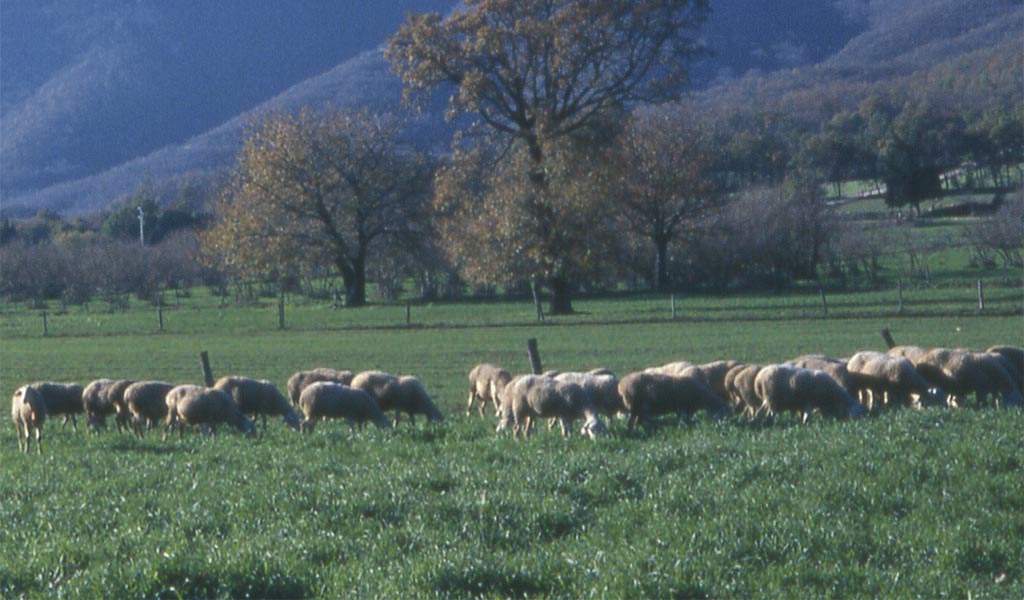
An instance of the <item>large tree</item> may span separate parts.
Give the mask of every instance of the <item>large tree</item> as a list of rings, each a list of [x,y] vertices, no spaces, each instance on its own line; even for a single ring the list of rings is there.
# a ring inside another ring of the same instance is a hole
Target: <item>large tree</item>
[[[437,12],[413,16],[389,42],[385,54],[410,91],[435,89],[445,83],[457,87],[450,100],[450,116],[471,112],[495,132],[510,137],[524,149],[526,159],[518,162],[532,187],[526,194],[539,199],[539,204],[553,206],[560,201],[548,184],[552,163],[545,154],[548,148],[561,147],[559,140],[590,135],[592,144],[609,140],[591,135],[608,124],[609,116],[634,102],[661,99],[675,92],[687,74],[686,64],[698,49],[695,36],[708,15],[708,0],[465,0],[463,8],[444,18]],[[555,280],[538,273],[555,295],[551,303],[555,312],[571,312],[570,288],[560,274]],[[544,211],[520,211],[519,218],[544,220]],[[515,257],[496,257],[496,268]],[[550,256],[548,262],[564,261],[567,257]]]
[[[423,207],[431,174],[424,159],[401,150],[396,141],[397,125],[365,112],[331,112],[320,114],[304,109],[299,115],[277,115],[266,118],[247,134],[232,178],[217,201],[215,226],[202,236],[204,254],[241,277],[254,278],[282,277],[308,266],[330,264],[342,278],[347,306],[366,304],[366,262],[373,243],[384,235],[401,233]]]
[[[655,249],[653,288],[663,291],[669,287],[668,267],[669,245],[690,230],[694,229],[698,221],[714,203],[717,187],[711,172],[714,164],[709,134],[688,110],[663,108],[636,112],[620,137],[618,148],[621,154],[618,211],[631,233],[649,240]]]

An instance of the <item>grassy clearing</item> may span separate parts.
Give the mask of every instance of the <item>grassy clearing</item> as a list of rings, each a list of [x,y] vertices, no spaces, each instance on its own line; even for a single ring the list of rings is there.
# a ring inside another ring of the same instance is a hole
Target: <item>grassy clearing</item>
[[[0,531],[0,596],[73,597],[526,597],[940,597],[1010,598],[1024,596],[1024,413],[1015,410],[894,412],[854,422],[817,421],[804,428],[785,418],[765,429],[736,421],[659,427],[648,439],[613,423],[613,435],[596,442],[541,431],[522,444],[493,432],[493,422],[463,417],[467,370],[485,359],[518,371],[528,370],[525,339],[536,337],[547,369],[610,367],[619,374],[675,359],[703,361],[726,357],[767,363],[810,352],[845,355],[859,349],[883,347],[879,329],[888,326],[899,343],[974,347],[1019,342],[1024,327],[1020,316],[830,316],[872,303],[870,296],[837,300],[828,318],[789,318],[819,301],[812,295],[734,300],[686,299],[715,319],[667,321],[653,313],[668,311],[666,298],[582,301],[577,307],[589,314],[532,325],[531,307],[499,303],[437,306],[449,312],[430,326],[386,328],[349,327],[276,330],[244,325],[250,314],[206,312],[186,332],[41,336],[4,329],[0,339],[0,390],[38,379],[86,381],[103,376],[194,382],[200,378],[198,350],[209,350],[216,376],[233,373],[269,378],[281,387],[293,371],[318,365],[418,374],[449,417],[447,424],[351,434],[340,422],[320,426],[312,436],[297,436],[275,423],[263,438],[248,441],[232,433],[162,442],[154,434],[141,441],[111,432],[92,436],[47,422],[44,457],[18,455],[12,426],[0,427],[0,491],[9,525]],[[355,323],[399,307],[373,307],[358,311],[330,311]],[[132,330],[130,313],[107,315],[116,330]],[[506,316],[512,309],[523,309],[522,326]]]

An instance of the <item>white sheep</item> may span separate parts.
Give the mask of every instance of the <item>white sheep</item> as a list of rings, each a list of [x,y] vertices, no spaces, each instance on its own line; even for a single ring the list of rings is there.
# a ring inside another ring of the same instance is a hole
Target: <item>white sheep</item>
[[[298,432],[300,419],[298,414],[289,402],[275,385],[269,381],[235,376],[227,376],[219,379],[213,387],[227,393],[235,402],[243,413],[254,420],[258,414],[261,418],[262,426],[265,431],[267,415],[282,415],[285,424],[294,430]]]
[[[216,425],[223,422],[234,426],[243,434],[247,436],[253,435],[253,423],[242,412],[230,395],[219,389],[190,385],[180,385],[170,390],[165,397],[167,408],[167,417],[162,440],[166,442],[167,432],[177,427],[181,439],[183,432],[179,423],[208,427],[214,434]]]
[[[307,386],[317,382],[323,381],[337,383],[344,385],[349,385],[354,376],[353,372],[345,370],[338,370],[329,368],[320,367],[307,371],[300,371],[293,374],[287,381],[287,388],[292,405],[298,407],[301,393]]]
[[[470,414],[475,404],[479,401],[479,414],[483,418],[485,406],[489,403],[494,407],[496,414],[499,408],[498,392],[513,378],[507,370],[488,363],[483,363],[474,367],[468,374],[469,386],[469,395],[465,414]]]
[[[994,402],[1006,407],[1022,406],[1021,391],[1006,367],[1005,359],[999,354],[974,352],[958,350],[935,350],[929,352],[928,358],[937,360],[945,376],[951,404],[955,406],[961,404],[968,395],[974,393],[976,406],[986,406],[991,395]]]
[[[706,382],[715,394],[721,398],[729,398],[729,393],[726,387],[725,381],[726,376],[731,369],[742,364],[735,360],[718,360],[696,366],[704,376]]]
[[[41,436],[41,430],[46,417],[46,408],[41,396],[36,389],[31,386],[23,386],[16,390],[12,398],[12,406],[11,413],[16,429],[16,435],[19,446],[19,451],[26,453],[30,452],[31,432],[34,431],[37,444],[37,452],[42,455]],[[24,446],[22,442],[22,433],[24,437]]]
[[[135,380],[116,380],[103,378],[93,381],[86,386],[82,393],[82,401],[87,420],[88,427],[94,431],[106,427],[106,417],[113,413],[118,432],[128,427],[129,412],[124,401],[124,392]]]
[[[856,352],[847,363],[847,370],[855,390],[866,398],[866,405],[870,410],[883,405],[901,405],[919,408],[923,405],[935,403],[938,394],[931,391],[932,384],[922,376],[910,361],[906,358],[890,356],[884,353],[871,351]]]
[[[606,369],[596,369],[586,372],[561,372],[553,378],[557,381],[570,382],[579,385],[586,392],[597,411],[601,414],[609,418],[627,413],[626,409],[618,390],[618,378],[611,372]]]
[[[140,439],[144,437],[144,429],[151,429],[161,420],[166,418],[167,412],[166,396],[169,391],[174,388],[174,384],[157,381],[139,381],[128,386],[123,395],[124,401],[131,416],[131,424],[132,430]]]
[[[739,364],[728,371],[724,382],[729,399],[733,402],[734,411],[751,418],[755,417],[761,406],[761,402],[755,391],[754,383],[757,374],[764,366],[757,364]]]
[[[648,429],[653,425],[652,417],[665,414],[675,414],[681,420],[702,409],[717,418],[728,416],[729,408],[727,401],[715,395],[700,374],[684,368],[680,371],[684,375],[674,376],[659,372],[646,371],[631,373],[619,381],[619,392],[629,413],[628,426],[632,427],[638,422]]]
[[[323,419],[343,418],[349,422],[350,427],[354,432],[356,425],[361,430],[366,422],[373,422],[378,428],[391,429],[391,424],[372,397],[366,391],[331,382],[316,382],[306,387],[300,396],[299,404],[305,418],[302,424],[302,432],[312,432],[317,421]]]
[[[829,357],[822,355],[804,355],[784,363],[798,367],[823,371],[830,376],[851,395],[856,395],[856,390],[855,385],[847,366],[848,361]]]
[[[762,369],[755,378],[755,389],[762,402],[760,413],[770,418],[776,413],[785,411],[802,413],[802,423],[807,423],[812,413],[817,411],[824,415],[835,417],[858,417],[864,414],[865,410],[844,388],[825,372],[786,365],[771,365]]]
[[[77,429],[76,416],[83,413],[84,409],[82,398],[83,389],[80,384],[72,383],[36,382],[29,386],[37,391],[45,406],[47,415],[52,418],[58,415],[64,415],[61,424],[62,429],[70,418],[73,428]]]
[[[510,422],[514,424],[512,437],[528,437],[534,418],[558,418],[563,436],[569,436],[571,429],[572,421],[581,418],[585,421],[580,433],[593,439],[607,431],[588,395],[581,386],[571,382],[561,381],[542,375],[525,375],[514,378],[503,390],[501,394],[503,428],[507,427]]]
[[[426,415],[429,422],[444,422],[444,416],[426,391],[421,381],[413,376],[398,376],[377,371],[370,371],[357,374],[351,382],[351,387],[363,390],[373,397],[382,411],[406,412],[411,422],[415,424],[414,415],[419,414]]]

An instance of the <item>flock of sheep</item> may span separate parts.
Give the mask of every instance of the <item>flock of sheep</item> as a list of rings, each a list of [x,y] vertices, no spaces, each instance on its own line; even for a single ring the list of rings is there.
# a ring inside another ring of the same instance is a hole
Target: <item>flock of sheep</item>
[[[569,436],[573,421],[583,419],[582,434],[593,438],[608,431],[602,417],[626,417],[629,428],[639,423],[648,430],[658,415],[676,415],[680,420],[702,410],[719,419],[733,412],[757,420],[782,412],[800,412],[805,423],[814,412],[829,417],[854,417],[885,407],[963,406],[973,393],[976,406],[1021,407],[1024,382],[1024,347],[994,346],[983,352],[959,349],[895,346],[886,353],[865,351],[842,360],[809,354],[780,364],[763,365],[724,360],[698,365],[683,361],[653,367],[618,378],[606,369],[583,372],[552,372],[516,376],[492,364],[481,364],[469,371],[468,415],[477,407],[482,418],[489,403],[498,417],[497,431],[512,428],[514,438],[527,436],[535,419],[548,419]],[[47,416],[64,416],[64,422],[84,413],[90,429],[105,428],[107,417],[113,416],[118,430],[130,430],[140,437],[163,420],[163,439],[176,428],[181,438],[185,424],[212,432],[218,423],[227,423],[246,435],[253,435],[255,417],[279,416],[295,431],[311,432],[318,420],[340,418],[361,429],[368,421],[383,429],[393,426],[385,412],[423,415],[433,423],[445,418],[418,378],[373,371],[359,373],[319,368],[295,373],[287,382],[288,398],[271,382],[243,377],[223,377],[210,387],[149,381],[100,379],[87,384],[40,382],[20,387],[11,398],[20,451],[29,452],[33,430],[41,454],[41,428]]]

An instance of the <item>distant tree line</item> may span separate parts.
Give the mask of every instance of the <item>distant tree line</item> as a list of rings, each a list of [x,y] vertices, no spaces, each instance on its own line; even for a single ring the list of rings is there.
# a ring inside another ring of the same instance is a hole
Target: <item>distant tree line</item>
[[[899,255],[904,275],[929,279],[928,257],[940,247],[962,245],[977,266],[1021,267],[1024,208],[1020,187],[1024,162],[1024,87],[1015,44],[996,46],[917,73],[871,83],[838,79],[812,84],[796,73],[783,94],[757,87],[775,85],[768,77],[730,87],[732,95],[673,100],[667,92],[685,70],[708,5],[694,0],[647,0],[625,4],[532,0],[501,4],[470,2],[462,14],[413,16],[388,44],[387,55],[413,98],[442,84],[455,85],[450,112],[477,115],[477,125],[459,131],[450,156],[440,160],[418,154],[399,144],[401,123],[366,112],[329,111],[270,115],[249,127],[233,175],[205,204],[189,197],[161,208],[148,180],[102,218],[68,223],[47,212],[21,223],[0,222],[0,293],[9,298],[83,303],[97,297],[113,301],[133,292],[143,298],[201,283],[243,296],[291,289],[356,307],[366,302],[369,281],[385,300],[406,292],[430,298],[498,293],[548,295],[550,313],[571,312],[573,294],[622,287],[656,290],[782,289],[800,280],[880,284],[883,257]],[[951,238],[911,233],[925,203],[966,189],[991,194],[993,202],[963,203],[961,209],[978,215]],[[883,197],[891,212],[851,219],[839,209],[847,199],[861,195]],[[139,210],[145,239],[140,251]]]

